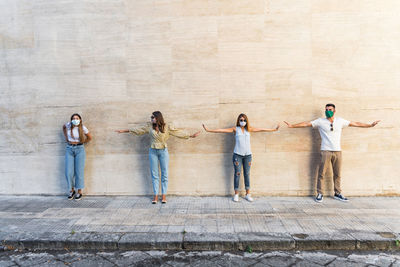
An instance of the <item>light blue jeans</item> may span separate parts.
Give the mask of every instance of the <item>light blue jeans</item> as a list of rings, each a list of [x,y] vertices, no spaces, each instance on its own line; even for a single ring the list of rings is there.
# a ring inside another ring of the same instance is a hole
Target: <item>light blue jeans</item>
[[[168,183],[168,169],[169,157],[168,150],[167,148],[163,149],[156,149],[150,148],[149,151],[150,170],[152,178],[153,189],[154,195],[158,195],[159,191],[159,167],[160,165],[161,173],[161,182],[162,194],[165,195],[167,191]]]
[[[69,191],[73,188],[78,189],[84,189],[84,171],[85,161],[86,155],[84,145],[74,146],[68,145],[66,146],[65,163],[65,175],[67,182]]]
[[[239,183],[240,175],[242,167],[243,166],[244,181],[245,185],[245,189],[248,190],[250,189],[250,172],[252,157],[252,155],[250,155],[242,156],[234,153],[233,155],[233,159],[234,171],[235,171],[234,176],[234,190],[238,191],[239,187]]]

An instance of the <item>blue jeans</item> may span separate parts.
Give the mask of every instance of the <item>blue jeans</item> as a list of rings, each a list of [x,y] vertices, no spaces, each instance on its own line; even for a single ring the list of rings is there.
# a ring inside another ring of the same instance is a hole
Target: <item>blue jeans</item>
[[[73,188],[78,189],[84,189],[84,173],[85,159],[86,155],[84,145],[76,146],[66,145],[65,164],[65,175],[67,182],[69,191]]]
[[[165,195],[167,191],[168,183],[168,169],[169,157],[168,150],[167,148],[163,149],[156,149],[150,148],[149,151],[150,170],[152,178],[153,189],[154,195],[158,195],[159,191],[159,166],[160,164],[161,174],[161,182],[162,194]]]
[[[246,190],[250,189],[250,170],[252,158],[252,155],[250,155],[242,156],[234,153],[233,155],[234,175],[234,190],[238,190],[239,188],[239,183],[240,175],[242,167],[243,165],[244,177],[245,188]]]

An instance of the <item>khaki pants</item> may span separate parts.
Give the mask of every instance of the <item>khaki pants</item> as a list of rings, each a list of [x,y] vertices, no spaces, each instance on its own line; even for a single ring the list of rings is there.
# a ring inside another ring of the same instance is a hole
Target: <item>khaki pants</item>
[[[341,188],[340,184],[341,180],[341,171],[342,155],[341,151],[321,151],[321,162],[318,174],[317,187],[317,192],[323,194],[322,189],[322,182],[325,176],[327,170],[332,164],[333,174],[334,186],[334,190],[336,194],[340,194],[341,192]]]

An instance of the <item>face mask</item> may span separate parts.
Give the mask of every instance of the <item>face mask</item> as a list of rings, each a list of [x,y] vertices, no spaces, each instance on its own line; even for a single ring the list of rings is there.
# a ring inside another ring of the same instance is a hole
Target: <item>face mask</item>
[[[240,121],[239,124],[242,128],[243,127],[246,125],[246,122],[244,121]]]
[[[334,112],[330,110],[326,110],[325,113],[326,117],[329,118],[333,117],[334,113]]]
[[[80,124],[80,120],[73,120],[71,121],[74,126],[78,126]]]

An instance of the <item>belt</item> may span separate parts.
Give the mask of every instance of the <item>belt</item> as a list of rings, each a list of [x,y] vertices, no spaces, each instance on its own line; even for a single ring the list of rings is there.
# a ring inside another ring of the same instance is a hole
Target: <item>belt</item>
[[[68,143],[68,145],[73,146],[79,146],[83,145],[83,143],[73,144]]]

